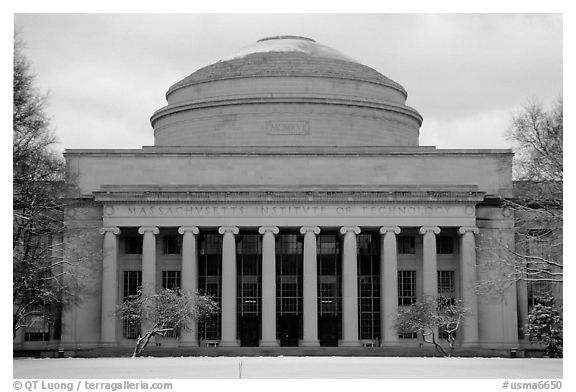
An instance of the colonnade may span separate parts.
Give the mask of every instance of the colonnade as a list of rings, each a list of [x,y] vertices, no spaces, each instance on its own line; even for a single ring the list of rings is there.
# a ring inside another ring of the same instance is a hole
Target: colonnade
[[[398,308],[397,256],[396,237],[402,230],[398,227],[380,227],[381,243],[380,261],[381,313],[381,346],[392,346],[399,343],[398,334],[394,327],[394,322]],[[340,232],[343,236],[342,271],[342,339],[339,345],[352,347],[360,345],[358,329],[357,237],[361,230],[359,226],[340,227]],[[237,316],[236,301],[236,238],[240,230],[234,226],[221,226],[218,231],[222,238],[221,346],[237,346],[236,331]],[[101,340],[103,346],[117,344],[115,308],[118,302],[118,239],[120,232],[119,227],[103,227],[100,232],[104,235],[103,249]],[[315,226],[300,227],[303,238],[303,337],[300,346],[319,346],[318,331],[317,255],[316,240],[322,228]],[[460,227],[460,264],[461,298],[465,307],[470,308],[462,330],[464,346],[472,346],[478,343],[478,308],[474,285],[476,281],[476,264],[475,235],[479,230],[475,227]],[[276,333],[276,289],[275,236],[281,231],[276,226],[261,226],[258,231],[262,237],[262,332],[261,346],[277,346]],[[182,289],[196,291],[198,279],[197,237],[200,231],[198,227],[179,227],[178,231],[182,236],[182,248],[181,283]],[[429,296],[437,296],[437,278],[436,235],[440,233],[440,228],[435,226],[420,227],[420,233],[423,237],[423,294]],[[156,288],[156,237],[159,233],[158,227],[142,226],[138,231],[143,236],[142,257],[142,289],[145,294]],[[189,330],[182,331],[180,345],[185,346],[197,346],[197,325],[193,324]]]

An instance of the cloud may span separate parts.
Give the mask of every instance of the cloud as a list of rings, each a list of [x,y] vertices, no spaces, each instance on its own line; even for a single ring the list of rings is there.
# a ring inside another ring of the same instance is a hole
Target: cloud
[[[511,124],[512,114],[515,108],[507,108],[505,109],[485,112],[468,116],[461,116],[450,118],[444,118],[442,117],[425,120],[420,132],[420,145],[433,145],[438,148],[475,149],[502,149],[511,148],[511,143],[506,138],[506,134],[508,129]]]
[[[451,148],[503,147],[507,144],[501,135],[510,111],[531,100],[547,103],[562,95],[562,16],[557,14],[429,14],[145,14],[16,14],[15,23],[27,44],[26,52],[38,76],[38,86],[51,94],[49,110],[57,133],[66,148],[116,148],[149,145],[153,142],[149,118],[154,111],[165,105],[164,95],[169,86],[198,69],[253,43],[260,38],[284,34],[308,36],[373,68],[403,85],[409,92],[408,104],[424,115],[421,143]]]

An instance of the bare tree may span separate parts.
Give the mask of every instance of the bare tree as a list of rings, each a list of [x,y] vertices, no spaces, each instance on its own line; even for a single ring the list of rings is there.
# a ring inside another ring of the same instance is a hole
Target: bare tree
[[[72,265],[95,259],[94,254],[87,254],[86,249],[70,249],[64,254],[63,196],[66,190],[64,179],[64,158],[55,148],[56,139],[50,128],[50,123],[46,113],[46,99],[34,85],[35,78],[30,69],[30,65],[22,51],[23,43],[20,37],[15,33],[14,50],[13,104],[13,338],[22,329],[48,323],[54,326],[60,320],[59,313],[64,301],[77,301],[82,286],[79,282],[82,277],[81,269],[70,269]],[[85,244],[88,236],[79,231],[68,228],[67,239],[81,239],[76,242]]]
[[[519,279],[537,282],[563,282],[562,254],[563,236],[563,102],[560,97],[548,112],[541,105],[533,104],[527,106],[514,119],[510,134],[517,147],[515,159],[515,199],[505,201],[507,206],[515,212],[517,247],[513,252],[515,270]]]
[[[22,41],[16,34],[14,46],[13,113],[13,334],[29,324],[30,316],[43,311],[59,301],[61,296],[56,286],[58,276],[52,272],[58,268],[58,261],[53,259],[53,247],[52,234],[61,230],[62,210],[58,199],[63,183],[63,159],[52,149],[55,139],[49,127],[49,121],[45,112],[45,99],[34,86],[34,77],[30,70],[30,66],[22,51]]]
[[[561,98],[556,101],[551,109],[547,110],[538,104],[527,105],[514,117],[508,135],[515,147],[514,170],[514,198],[501,199],[501,205],[514,216],[515,226],[515,241],[513,245],[508,243],[496,244],[489,244],[484,251],[491,254],[491,261],[482,266],[488,270],[498,267],[502,274],[480,282],[478,287],[480,291],[500,292],[519,280],[526,282],[536,291],[536,295],[544,297],[553,295],[563,281],[563,265],[562,260],[563,236],[563,102]]]
[[[398,313],[396,321],[396,327],[399,333],[417,334],[422,338],[425,343],[432,344],[441,355],[448,357],[452,355],[457,331],[460,327],[465,316],[468,310],[463,305],[462,301],[450,298],[440,297],[441,298],[425,297],[424,299],[406,307],[400,307]],[[446,340],[449,345],[448,352],[440,343],[439,337],[436,335],[437,331],[443,331],[446,335]]]
[[[128,323],[141,328],[141,333],[136,340],[133,357],[140,356],[153,336],[164,336],[168,332],[188,329],[192,320],[200,320],[218,312],[218,304],[211,297],[189,292],[177,290],[163,289],[157,293],[145,294],[140,290],[138,294],[130,297],[118,307],[116,314]]]

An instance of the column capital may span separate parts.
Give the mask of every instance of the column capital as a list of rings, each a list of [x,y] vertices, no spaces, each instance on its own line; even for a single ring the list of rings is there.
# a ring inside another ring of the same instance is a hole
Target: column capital
[[[440,229],[439,227],[435,226],[424,226],[419,229],[420,234],[427,234],[425,233],[431,232],[435,234],[439,234],[441,230]]]
[[[352,232],[356,234],[356,235],[360,234],[361,230],[360,227],[356,226],[345,226],[340,228],[340,234],[344,235],[347,233]]]
[[[239,234],[239,230],[238,227],[234,226],[221,226],[218,230],[219,234],[223,235],[224,233],[229,232],[230,232],[235,235]]]
[[[150,232],[155,235],[159,234],[159,230],[158,227],[154,226],[143,226],[138,229],[139,234],[143,234],[142,235],[146,232]]]
[[[401,231],[400,227],[396,226],[392,226],[388,227],[384,226],[379,229],[380,234],[384,234],[389,233],[399,234]]]
[[[311,232],[317,235],[320,233],[320,228],[317,226],[305,226],[300,228],[300,232],[301,234],[305,234],[309,232]]]
[[[119,228],[114,226],[112,227],[104,227],[100,228],[100,234],[104,235],[106,233],[110,232],[114,234],[115,235],[119,235],[121,232]]]
[[[474,234],[478,234],[479,232],[479,231],[478,227],[472,226],[466,227],[468,226],[464,226],[459,228],[458,233],[461,235],[466,234],[464,233],[470,232]]]
[[[178,233],[183,235],[184,234],[187,232],[191,232],[193,235],[197,235],[199,234],[199,230],[198,227],[194,226],[183,226],[178,228]]]
[[[279,228],[275,226],[263,226],[258,229],[258,232],[262,235],[267,232],[271,232],[272,234],[277,235],[279,232]]]

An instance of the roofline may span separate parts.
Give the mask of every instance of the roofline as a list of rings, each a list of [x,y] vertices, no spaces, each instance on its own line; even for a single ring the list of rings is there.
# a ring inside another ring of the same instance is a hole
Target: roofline
[[[352,147],[332,146],[307,147],[297,146],[231,146],[227,147],[215,146],[144,146],[140,149],[68,149],[64,150],[64,156],[96,155],[107,156],[111,155],[156,156],[162,155],[169,156],[175,155],[222,156],[274,156],[278,155],[289,156],[312,156],[316,155],[327,156],[392,156],[415,155],[423,156],[428,155],[479,155],[483,156],[490,155],[514,156],[511,149],[437,149],[432,146],[415,146],[411,147],[395,146],[356,146]]]

